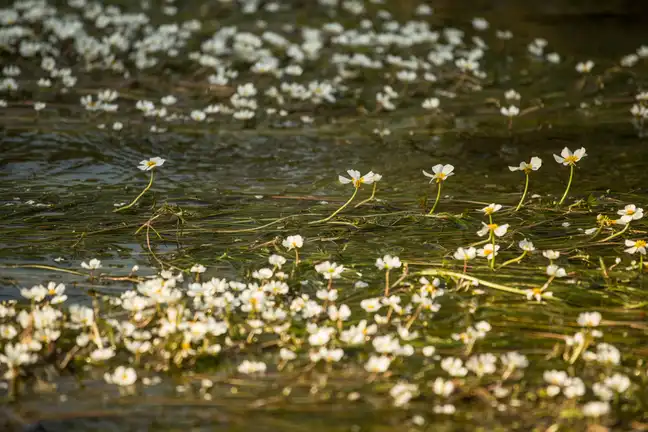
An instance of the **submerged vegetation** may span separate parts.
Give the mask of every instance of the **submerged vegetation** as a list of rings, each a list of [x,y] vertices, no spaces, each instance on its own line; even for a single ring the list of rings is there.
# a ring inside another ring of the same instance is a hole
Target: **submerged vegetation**
[[[519,43],[513,33],[477,16],[465,25],[447,26],[427,4],[405,6],[381,1],[319,0],[317,17],[286,2],[196,2],[196,9],[168,0],[159,10],[148,2],[104,4],[82,0],[69,0],[64,6],[43,0],[22,0],[0,11],[2,142],[9,149],[2,162],[13,171],[5,176],[11,190],[3,191],[2,301],[0,305],[0,369],[5,402],[0,414],[8,429],[49,422],[59,429],[169,427],[223,425],[235,430],[315,429],[320,430],[488,430],[589,431],[647,429],[648,383],[645,269],[646,238],[640,166],[621,159],[642,143],[648,100],[639,77],[646,72],[647,45],[609,65],[554,52],[542,37]],[[72,145],[92,172],[75,179],[62,172],[29,179],[15,145],[40,147],[42,138],[49,145]],[[549,135],[613,117],[612,137],[624,136],[631,146],[610,145],[588,128],[587,144],[571,135]],[[101,150],[89,158],[85,152],[97,141]],[[572,89],[561,93],[552,76]],[[478,150],[463,142],[479,136]],[[474,162],[490,152],[498,157]],[[339,197],[327,198],[339,184]]]

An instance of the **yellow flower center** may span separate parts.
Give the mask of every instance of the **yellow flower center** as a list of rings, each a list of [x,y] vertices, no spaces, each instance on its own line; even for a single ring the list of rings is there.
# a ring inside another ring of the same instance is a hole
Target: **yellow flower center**
[[[564,158],[567,163],[572,165],[575,164],[578,160],[578,159],[575,155],[571,155]]]
[[[156,166],[156,162],[152,161],[147,161],[146,165],[148,166],[146,167],[152,167]]]
[[[646,247],[647,243],[647,242],[643,240],[639,240],[635,242],[635,247],[637,248],[641,248]]]
[[[489,230],[493,231],[497,229],[498,228],[498,224],[492,223],[493,224],[489,224],[486,226],[490,229]]]
[[[442,172],[437,174],[437,180],[446,180],[444,179],[448,176],[444,173]]]
[[[626,215],[630,215],[630,216],[635,214],[636,211],[632,209],[627,209],[626,211]]]

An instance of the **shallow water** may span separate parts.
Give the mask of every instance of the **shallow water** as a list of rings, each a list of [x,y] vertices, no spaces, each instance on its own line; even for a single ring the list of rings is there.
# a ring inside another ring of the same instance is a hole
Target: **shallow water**
[[[645,41],[645,24],[625,2],[580,2],[566,9],[561,2],[543,2],[544,6],[504,1],[505,14],[478,0],[470,9],[464,0],[460,5],[435,4],[434,24],[469,28],[472,16],[486,16],[494,27],[510,28],[516,36],[506,49],[490,38],[503,61],[486,65],[489,76],[480,92],[459,92],[455,98],[442,98],[441,114],[423,113],[419,107],[424,96],[443,87],[419,85],[395,112],[360,115],[353,101],[291,116],[288,123],[270,121],[248,129],[232,122],[185,124],[163,134],[149,134],[140,114],[130,107],[101,121],[122,121],[128,126],[120,133],[96,129],[97,118],[79,108],[77,95],[116,85],[125,99],[156,98],[171,93],[183,96],[182,110],[203,107],[211,97],[205,88],[191,88],[193,72],[175,64],[159,77],[143,76],[121,83],[113,78],[82,77],[72,96],[56,97],[36,119],[26,103],[3,108],[0,162],[0,266],[0,300],[20,298],[18,288],[53,280],[66,283],[70,302],[90,303],[89,290],[112,295],[133,288],[131,281],[94,281],[39,266],[78,270],[82,261],[99,257],[106,273],[123,277],[137,263],[141,275],[154,275],[162,265],[187,270],[198,261],[208,267],[205,277],[237,278],[262,265],[268,254],[279,250],[276,238],[300,232],[309,241],[304,252],[313,263],[330,258],[360,273],[378,293],[383,275],[374,272],[374,259],[386,253],[397,255],[417,270],[445,265],[456,248],[476,241],[475,232],[483,218],[476,210],[492,202],[515,206],[523,186],[523,176],[505,168],[539,154],[545,163],[531,178],[532,210],[506,216],[507,222],[532,240],[538,249],[557,249],[569,256],[560,263],[579,276],[574,283],[557,282],[550,287],[559,301],[540,305],[495,290],[482,296],[453,291],[446,295],[425,339],[445,355],[460,355],[462,349],[450,336],[478,320],[488,320],[494,329],[485,346],[497,353],[515,349],[548,362],[530,367],[525,377],[541,376],[543,369],[564,367],[557,355],[552,355],[559,342],[579,329],[574,320],[582,311],[599,310],[609,324],[604,339],[620,348],[645,385],[646,324],[645,314],[648,297],[640,279],[618,267],[613,284],[600,275],[599,256],[611,265],[622,249],[622,241],[590,247],[575,230],[594,227],[597,212],[612,214],[625,203],[645,204],[648,149],[633,124],[629,111],[647,68],[644,62],[630,71],[610,72],[602,89],[591,76],[584,84],[573,70],[574,62],[593,59],[600,74]],[[57,390],[27,391],[27,397],[0,411],[8,426],[30,430],[213,430],[220,427],[230,430],[392,430],[405,424],[417,431],[407,415],[370,393],[359,364],[306,377],[297,368],[250,381],[232,378],[237,353],[204,371],[215,383],[212,400],[203,400],[196,389],[197,377],[185,376],[124,396],[88,370],[82,389],[69,377],[55,378]],[[561,408],[549,403],[536,404],[535,393],[519,383],[522,406],[501,412],[464,410],[454,419],[431,415],[433,430],[548,430]],[[378,187],[378,203],[342,213],[339,224],[307,225],[307,221],[326,216],[347,199],[349,190],[336,181],[349,167],[384,175]],[[539,257],[496,274],[477,265],[471,275],[522,289],[544,284],[544,258]],[[553,162],[552,155],[565,147],[586,147],[588,155],[578,167],[570,201],[589,198],[591,203],[566,212],[552,206],[567,182],[568,170]],[[423,218],[422,200],[430,206],[436,191],[420,173],[437,163],[453,163],[457,173],[445,183],[439,210],[453,215],[446,218]],[[149,180],[136,167],[141,159],[159,155],[168,161],[158,170],[153,190],[133,212],[113,213],[116,203],[129,202]],[[511,87],[523,94],[522,108],[537,107],[514,121],[512,131],[489,98],[499,98]],[[606,424],[612,430],[626,430],[634,422],[646,427],[645,396],[639,395],[621,407],[616,419]],[[525,55],[526,44],[534,37],[544,37],[564,57],[561,65],[540,64]],[[178,207],[155,222],[164,241],[153,240],[153,255],[138,229],[163,202]],[[357,306],[365,291],[353,288],[354,274],[341,283],[348,304]],[[214,31],[213,10],[186,8],[180,16],[205,13],[206,35]],[[378,75],[354,84],[370,95],[385,85]],[[463,395],[457,404],[492,403],[482,393]],[[224,21],[252,28],[250,18],[231,12]],[[405,368],[412,372],[436,367],[416,357]],[[300,215],[261,230],[237,233],[290,215]],[[348,393],[362,392],[363,400],[349,408]],[[387,126],[392,134],[380,140],[371,131]],[[313,115],[314,125],[300,125],[299,115]],[[295,16],[320,22],[302,7]],[[645,235],[645,223],[633,225],[634,236]],[[409,18],[406,1],[393,12]],[[175,390],[178,383],[194,386],[182,394]],[[581,424],[567,422],[564,430],[580,430]],[[282,388],[293,387],[290,399],[281,396]],[[419,405],[413,412],[430,412]],[[305,73],[317,78],[316,69]]]

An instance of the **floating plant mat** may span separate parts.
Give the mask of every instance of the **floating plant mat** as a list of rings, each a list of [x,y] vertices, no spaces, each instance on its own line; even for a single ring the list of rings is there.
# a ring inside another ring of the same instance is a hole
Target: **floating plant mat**
[[[647,429],[648,283],[645,279],[647,149],[644,139],[648,100],[644,77],[648,68],[644,25],[602,19],[600,15],[543,15],[539,5],[523,16],[484,12],[487,19],[463,16],[441,1],[435,10],[416,2],[341,1],[295,2],[115,2],[111,5],[74,0],[18,2],[0,11],[0,150],[0,374],[0,430],[91,430],[416,430],[622,431]],[[615,2],[605,4],[582,13],[608,12]]]

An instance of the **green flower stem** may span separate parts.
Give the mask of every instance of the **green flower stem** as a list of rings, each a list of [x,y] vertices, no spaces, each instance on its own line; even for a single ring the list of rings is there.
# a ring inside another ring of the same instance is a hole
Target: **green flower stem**
[[[515,210],[516,211],[517,211],[521,208],[525,198],[528,190],[529,180],[529,175],[527,174],[525,174],[525,185],[523,193],[521,198]]]
[[[353,200],[356,196],[359,189],[359,187],[356,187],[352,195],[347,202],[346,202],[339,208],[329,216],[326,218],[311,222],[309,223],[311,224],[323,222],[327,222],[328,221],[334,217],[348,206]]]
[[[117,212],[125,210],[130,208],[135,204],[136,204],[141,197],[150,189],[153,183],[154,177],[154,170],[151,170],[151,174],[149,183],[146,187],[132,202],[127,205],[118,208],[113,211],[113,212]]]
[[[581,354],[586,351],[587,347],[588,348],[592,341],[592,337],[590,333],[586,331],[584,338],[583,343],[578,346],[574,351],[569,361],[570,364],[574,364]]]
[[[433,206],[428,215],[432,215],[434,212],[437,206],[440,199],[441,190],[442,186],[441,182],[438,182],[437,185],[437,193],[435,201]]]
[[[480,246],[485,244],[489,242],[490,242],[490,236],[484,240],[470,244],[469,246],[474,247]]]
[[[355,205],[355,208],[357,208],[368,202],[372,201],[375,197],[377,187],[377,183],[375,182],[374,181],[372,192],[370,197],[366,199]]]
[[[523,290],[499,284],[474,277],[469,275],[442,269],[428,269],[420,272],[419,274],[426,276],[430,276],[449,277],[458,279],[462,278],[470,281],[479,283],[481,286],[485,286],[494,289],[510,293],[526,296],[526,292]]]
[[[568,183],[565,191],[561,199],[558,204],[558,205],[562,205],[567,196],[571,186],[573,178],[574,170],[574,164],[570,165],[570,175]]]
[[[643,254],[640,253],[639,268],[639,270],[640,276],[643,272],[643,258],[644,258]]]
[[[590,238],[590,240],[594,239],[602,231],[603,225],[601,224]]]
[[[624,228],[620,231],[609,236],[603,239],[598,241],[597,243],[603,243],[613,239],[621,235],[626,232],[629,228],[630,223],[626,223]]]
[[[509,260],[503,263],[499,266],[500,269],[510,264],[512,264],[520,261],[527,255],[527,251],[525,249],[521,255],[515,258]]]
[[[299,265],[299,255],[298,250],[297,248],[293,249],[295,250],[295,266]]]

